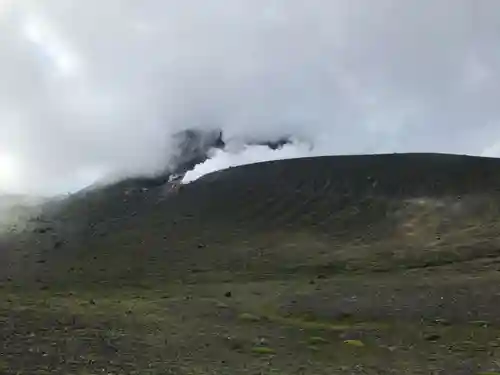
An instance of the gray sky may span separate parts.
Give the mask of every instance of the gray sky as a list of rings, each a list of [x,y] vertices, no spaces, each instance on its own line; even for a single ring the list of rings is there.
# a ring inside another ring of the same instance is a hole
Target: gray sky
[[[43,194],[78,189],[104,174],[151,172],[163,166],[168,154],[168,133],[188,127],[221,127],[228,136],[277,135],[290,132],[315,141],[314,154],[329,154],[424,151],[500,156],[500,3],[496,0],[210,0],[0,0],[0,190]],[[312,154],[304,146],[273,153],[258,147],[237,156],[218,152],[205,169],[214,169],[240,162]]]

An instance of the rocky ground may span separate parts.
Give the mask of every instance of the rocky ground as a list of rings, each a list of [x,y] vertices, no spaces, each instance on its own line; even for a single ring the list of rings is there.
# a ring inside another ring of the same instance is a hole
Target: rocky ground
[[[29,223],[28,229],[1,239],[0,374],[406,374],[500,374],[500,221],[500,164],[497,160],[447,155],[397,155],[334,157],[274,162],[235,168],[209,175],[168,195],[163,188],[143,189],[119,184],[81,194],[52,207]]]

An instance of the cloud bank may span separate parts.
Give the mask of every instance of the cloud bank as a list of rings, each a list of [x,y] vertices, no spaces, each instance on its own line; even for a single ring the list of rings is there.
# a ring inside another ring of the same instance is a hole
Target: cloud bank
[[[189,0],[44,0],[0,1],[0,191],[40,194],[53,194],[76,190],[105,175],[151,173],[163,169],[171,151],[168,136],[180,130],[193,127],[223,129],[227,137],[278,137],[285,133],[313,140],[316,154],[344,154],[385,152],[428,151],[498,155],[500,135],[500,61],[498,16],[500,9],[498,1],[442,0],[358,0],[349,2],[338,0],[215,0],[208,2]],[[299,156],[310,153],[305,148],[289,146],[275,154],[258,146],[236,153],[216,152],[205,168],[286,156]]]

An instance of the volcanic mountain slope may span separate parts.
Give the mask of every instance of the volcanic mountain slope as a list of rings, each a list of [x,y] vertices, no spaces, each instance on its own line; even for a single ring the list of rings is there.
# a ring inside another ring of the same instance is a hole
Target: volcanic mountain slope
[[[48,339],[59,349],[73,335],[71,354],[95,358],[92,364],[76,358],[72,362],[80,372],[85,365],[93,371],[144,371],[152,362],[152,373],[208,374],[213,373],[308,373],[312,374],[359,373],[393,373],[426,374],[441,370],[462,375],[499,370],[500,320],[497,308],[500,302],[500,159],[440,154],[389,154],[379,155],[317,157],[260,163],[215,172],[174,190],[168,184],[144,187],[128,181],[81,193],[46,208],[44,215],[33,221],[31,231],[4,240],[2,276],[9,297],[2,307],[13,323],[2,331],[9,367],[34,373],[50,359],[33,355],[21,363],[15,359],[33,342],[45,348],[48,357],[66,374],[70,365],[62,365],[61,353],[44,346]],[[77,349],[82,342],[92,342],[96,349]],[[109,322],[114,330],[97,337]],[[37,340],[27,334],[37,331]],[[41,331],[49,325],[52,332]]]
[[[108,279],[111,273],[129,282],[188,277],[194,272],[198,277],[218,271],[254,277],[319,269],[332,274],[342,269],[384,270],[403,265],[416,267],[435,262],[451,262],[495,255],[498,205],[500,186],[500,162],[495,159],[429,154],[396,154],[372,156],[344,156],[296,159],[255,164],[213,173],[183,187],[180,191],[169,192],[169,186],[130,190],[125,183],[112,185],[65,201],[51,220],[61,230],[49,236],[65,243],[64,262],[58,262],[60,251],[54,252],[47,248],[37,278],[52,278],[55,265],[65,280],[79,277],[71,272],[77,267],[70,262],[72,256],[80,262],[85,258],[85,278],[95,277],[95,281]],[[475,243],[474,249],[467,245],[467,241]],[[460,252],[456,247],[460,237]]]

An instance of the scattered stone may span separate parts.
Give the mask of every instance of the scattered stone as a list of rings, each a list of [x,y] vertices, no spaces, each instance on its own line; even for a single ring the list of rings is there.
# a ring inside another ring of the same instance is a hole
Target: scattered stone
[[[480,320],[476,321],[471,321],[470,324],[477,326],[482,327],[484,328],[489,326],[490,325],[488,321],[485,321]]]
[[[268,344],[268,340],[264,337],[260,337],[255,340],[256,345],[265,346]]]
[[[220,309],[226,309],[230,307],[226,304],[222,302],[218,301],[216,303],[216,307]]]
[[[231,350],[240,351],[245,347],[244,342],[240,339],[228,336],[227,338],[226,336],[226,341],[228,345]]]
[[[350,313],[344,312],[342,312],[338,314],[337,317],[338,320],[346,320],[352,318],[352,314]]]
[[[434,320],[434,323],[439,325],[448,326],[452,324],[448,321],[448,320],[440,318]]]
[[[53,230],[53,228],[49,227],[45,228],[38,228],[34,230],[34,232],[40,234],[44,234],[48,232]]]
[[[258,316],[248,313],[243,313],[239,315],[239,319],[244,321],[253,322],[257,322],[261,320],[262,319]]]
[[[442,337],[438,334],[431,334],[427,335],[423,338],[427,341],[436,341],[440,339]]]

